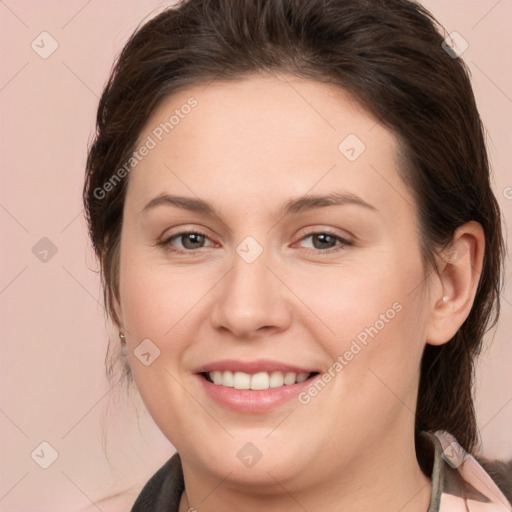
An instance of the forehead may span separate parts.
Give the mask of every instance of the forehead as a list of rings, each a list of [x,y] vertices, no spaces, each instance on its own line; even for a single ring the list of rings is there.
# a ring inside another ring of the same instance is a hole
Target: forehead
[[[333,85],[282,74],[278,75],[258,75],[242,80],[215,82],[188,87],[166,98],[151,115],[140,135],[137,148],[149,142],[152,147],[130,173],[129,196],[133,196],[139,206],[159,193],[167,191],[203,197],[221,196],[235,200],[249,196],[268,202],[287,196],[306,194],[309,190],[320,193],[336,187],[358,192],[378,204],[386,201],[413,202],[398,175],[397,142],[395,137],[343,90]]]
[[[369,141],[368,135],[377,125],[376,119],[361,107],[346,91],[335,85],[309,80],[286,74],[271,75],[259,74],[241,80],[223,81],[195,85],[168,96],[152,113],[141,135],[152,133],[159,139],[159,127],[165,131],[161,136],[171,135],[176,144],[192,137],[200,138],[203,144],[224,142],[224,150],[230,147],[237,148],[236,142],[255,145],[272,140],[273,144],[266,148],[265,155],[275,149],[278,154],[279,145],[285,146],[288,141],[302,139],[307,145],[296,150],[310,150],[312,144],[316,150],[322,139],[326,148],[331,148],[346,135],[351,133]],[[393,143],[393,136],[382,129],[375,131],[372,139],[387,135],[388,143]],[[167,126],[167,131],[160,125],[170,121],[173,127]],[[197,104],[192,108],[188,107],[192,100]],[[187,125],[193,124],[193,130],[187,130]],[[279,139],[273,138],[278,133]]]

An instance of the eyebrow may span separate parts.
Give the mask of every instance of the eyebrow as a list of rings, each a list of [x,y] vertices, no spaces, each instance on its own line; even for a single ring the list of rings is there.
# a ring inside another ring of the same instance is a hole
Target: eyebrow
[[[360,206],[378,213],[378,209],[353,193],[347,192],[334,192],[326,195],[307,195],[287,200],[281,207],[279,212],[282,217],[287,215],[301,213],[320,208],[336,205],[342,205],[351,204]],[[190,197],[169,195],[170,194],[160,194],[146,204],[140,213],[144,213],[158,206],[164,205],[175,206],[196,213],[200,213],[206,215],[220,217],[215,210],[209,203],[203,200]]]

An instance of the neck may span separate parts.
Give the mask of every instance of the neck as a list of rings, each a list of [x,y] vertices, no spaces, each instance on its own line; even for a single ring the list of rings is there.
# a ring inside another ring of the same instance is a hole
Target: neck
[[[431,489],[430,479],[423,474],[417,461],[413,438],[406,441],[395,434],[393,443],[382,439],[379,446],[387,449],[378,451],[375,447],[367,448],[358,459],[340,471],[333,472],[333,477],[329,480],[314,481],[315,471],[308,472],[310,481],[306,486],[303,482],[295,486],[288,483],[284,486],[275,481],[274,492],[266,493],[256,492],[248,486],[241,487],[222,479],[218,480],[190,472],[184,463],[185,489],[180,502],[179,512],[211,512],[234,509],[240,512],[259,512],[262,508],[270,512],[278,512],[284,510],[321,510],[325,512],[365,512],[369,510],[378,510],[382,512],[427,512],[430,503]]]

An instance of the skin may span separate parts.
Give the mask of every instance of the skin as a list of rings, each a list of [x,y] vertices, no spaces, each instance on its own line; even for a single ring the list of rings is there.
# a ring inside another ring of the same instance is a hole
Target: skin
[[[455,259],[439,254],[439,271],[425,279],[418,243],[418,225],[413,198],[399,176],[396,138],[338,87],[287,75],[259,75],[244,80],[191,87],[167,98],[153,113],[139,138],[141,142],[193,96],[199,103],[130,173],[121,236],[119,312],[135,383],[153,419],[181,455],[186,487],[179,511],[262,510],[426,511],[430,502],[431,482],[420,470],[415,454],[413,430],[421,355],[426,343],[447,343],[470,312],[482,266],[484,239],[481,226],[473,221],[461,227],[454,235]],[[246,414],[229,410],[210,399],[192,372],[197,366],[224,358],[249,360],[267,358],[326,372],[362,330],[374,324],[396,302],[402,309],[306,406],[293,399],[266,413]],[[284,201],[308,194],[325,194],[349,191],[375,207],[377,211],[354,204],[320,207],[282,217],[279,210]],[[211,216],[164,204],[140,213],[147,203],[163,192],[207,201],[218,214]],[[250,265],[236,253],[236,247],[250,235],[264,248],[262,254]],[[337,148],[350,133],[365,143],[367,149],[352,163]],[[160,349],[160,356],[147,367],[132,352],[147,337]],[[248,441],[257,446],[263,457],[250,469],[241,463],[236,454]],[[195,246],[189,237],[175,237],[165,246],[157,244],[180,232],[197,229],[206,235]],[[313,235],[327,232],[353,242],[347,246],[335,238],[323,242]]]

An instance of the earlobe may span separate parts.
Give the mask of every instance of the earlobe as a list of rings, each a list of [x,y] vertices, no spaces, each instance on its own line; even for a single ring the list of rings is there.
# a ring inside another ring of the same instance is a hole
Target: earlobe
[[[123,325],[123,318],[122,309],[118,298],[116,294],[112,293],[111,300],[111,307],[116,315],[111,317],[115,328],[120,332],[124,330]]]
[[[470,313],[476,293],[482,270],[485,242],[483,229],[477,221],[470,221],[457,229],[454,234],[452,244],[439,254],[439,262],[437,276],[440,287],[440,293],[432,298],[433,303],[430,307],[430,320],[427,331],[427,343],[433,345],[441,345],[451,340]]]

